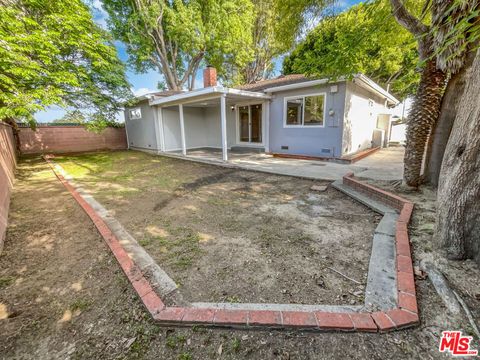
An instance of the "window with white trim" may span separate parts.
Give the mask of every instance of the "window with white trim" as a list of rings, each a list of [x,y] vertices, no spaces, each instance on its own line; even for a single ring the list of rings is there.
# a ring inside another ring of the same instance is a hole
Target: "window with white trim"
[[[142,119],[141,108],[137,107],[139,108],[135,108],[129,109],[129,119],[131,120]]]
[[[285,109],[284,124],[287,126],[324,126],[325,104],[326,94],[317,94],[315,95],[303,96],[287,98],[285,100]]]

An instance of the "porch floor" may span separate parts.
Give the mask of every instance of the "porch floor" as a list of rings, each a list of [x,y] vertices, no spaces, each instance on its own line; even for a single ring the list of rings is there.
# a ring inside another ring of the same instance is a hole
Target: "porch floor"
[[[391,147],[382,149],[371,155],[350,165],[326,161],[314,160],[305,160],[273,157],[255,149],[250,150],[248,149],[228,150],[229,159],[227,163],[236,166],[247,169],[254,170],[283,175],[298,176],[313,179],[331,180],[332,181],[341,179],[344,175],[350,172],[354,172],[355,176],[375,180],[388,181],[401,180],[403,175],[403,165],[404,147]],[[187,158],[193,160],[204,162],[217,163],[223,163],[221,149],[206,148],[187,150]],[[183,158],[181,151],[165,153]]]

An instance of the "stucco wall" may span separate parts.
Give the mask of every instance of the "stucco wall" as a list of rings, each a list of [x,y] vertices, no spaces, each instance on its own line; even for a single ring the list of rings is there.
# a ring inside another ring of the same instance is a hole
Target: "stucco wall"
[[[222,148],[221,139],[221,130],[220,107],[208,107],[205,112],[205,116],[208,134],[208,146],[213,147]],[[226,113],[227,127],[227,147],[229,148],[236,145],[236,118],[235,111],[231,111],[231,106],[234,104],[228,104]]]
[[[115,150],[126,149],[127,145],[125,128],[107,128],[100,133],[95,133],[87,130],[82,126],[38,126],[35,131],[28,128],[20,128],[19,133],[20,149],[22,154],[60,153],[83,152],[101,150]]]
[[[7,224],[10,199],[10,196],[14,180],[14,175],[16,164],[16,158],[15,143],[12,128],[8,125],[4,124],[0,122],[0,252],[2,252]]]
[[[384,100],[380,97],[372,93],[352,82],[348,82],[347,86],[345,104],[345,115],[343,131],[342,150],[342,156],[372,147],[372,140],[373,132],[376,128],[378,115],[389,111],[384,107]],[[372,107],[368,104],[372,101]]]
[[[326,157],[341,157],[342,133],[342,124],[345,101],[345,82],[336,83],[337,88],[337,92],[331,92],[331,84],[279,92],[275,93],[270,105],[269,144],[271,153],[279,153]],[[284,127],[284,111],[285,97],[308,95],[326,92],[326,106],[325,127],[292,127],[288,128]],[[282,149],[282,146],[288,146],[288,149]],[[328,113],[332,111],[332,116]]]
[[[141,109],[142,119],[130,119],[129,114],[129,107],[125,111],[125,124],[128,137],[129,146],[133,148],[155,150],[160,148],[160,144],[157,143],[155,132],[154,115],[154,108],[148,104],[148,100],[144,100],[137,105],[130,108],[138,107]]]

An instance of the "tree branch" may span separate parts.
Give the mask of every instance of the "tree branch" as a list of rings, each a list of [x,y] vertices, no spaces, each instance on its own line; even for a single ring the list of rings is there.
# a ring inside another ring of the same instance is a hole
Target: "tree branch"
[[[401,25],[417,37],[424,35],[429,29],[426,25],[422,23],[419,19],[412,15],[405,7],[402,0],[389,0],[392,6],[393,14],[399,24]]]

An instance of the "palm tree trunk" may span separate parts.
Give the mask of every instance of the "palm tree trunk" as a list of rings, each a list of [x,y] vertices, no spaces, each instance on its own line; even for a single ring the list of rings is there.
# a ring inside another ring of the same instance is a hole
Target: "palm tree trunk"
[[[480,130],[480,104],[478,100],[480,95],[480,50],[478,50],[472,66],[468,74],[465,90],[458,108],[458,111],[446,149],[441,169],[437,200],[436,238],[443,249],[445,249],[449,258],[456,259],[474,258],[480,265]]]
[[[445,85],[446,77],[444,72],[437,69],[435,60],[429,59],[426,63],[422,71],[419,87],[416,94],[414,102],[408,116],[407,124],[406,143],[406,148],[404,160],[404,183],[413,187],[418,187],[421,182],[421,174],[423,161],[427,142],[433,126],[439,117],[441,103]]]

